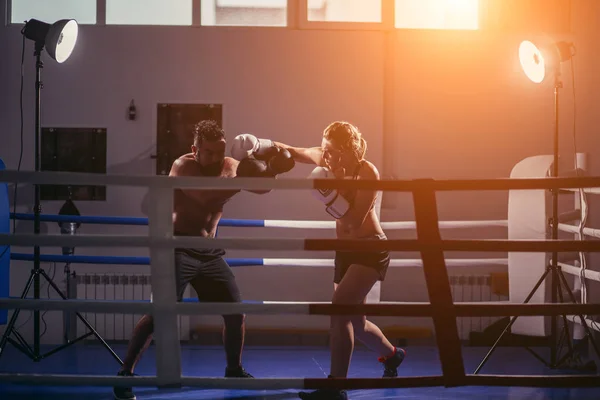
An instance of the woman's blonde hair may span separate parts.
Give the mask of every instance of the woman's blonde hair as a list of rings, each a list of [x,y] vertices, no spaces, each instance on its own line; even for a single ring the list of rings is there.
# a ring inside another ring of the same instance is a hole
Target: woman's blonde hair
[[[337,121],[330,124],[324,131],[323,136],[337,147],[338,147],[343,151],[351,151],[359,161],[363,159],[367,149],[367,144],[361,133],[357,127],[347,122],[341,121]]]

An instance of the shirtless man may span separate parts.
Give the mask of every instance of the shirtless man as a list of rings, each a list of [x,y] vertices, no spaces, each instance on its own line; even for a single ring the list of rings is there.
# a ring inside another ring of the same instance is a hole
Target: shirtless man
[[[259,152],[241,161],[225,156],[226,142],[223,130],[213,121],[202,121],[194,126],[194,138],[191,152],[180,157],[172,165],[170,176],[209,176],[217,178],[252,177],[275,177],[294,168],[294,161],[288,151],[275,147]],[[184,291],[189,283],[193,286],[199,301],[214,302],[241,302],[241,296],[232,270],[223,258],[225,249],[209,249],[177,248],[174,250],[178,301],[182,300]],[[224,205],[240,190],[225,190],[221,191],[190,189],[175,189],[174,197],[173,223],[175,236],[198,236],[210,238],[215,237],[218,224],[222,216]],[[245,315],[223,315],[224,327],[223,338],[227,362],[225,377],[253,378],[242,366],[241,357],[245,332],[244,323]],[[123,365],[118,376],[131,376],[138,361],[151,342],[153,330],[153,315],[144,315],[139,321],[134,329]],[[135,400],[136,398],[131,388],[114,387],[113,391],[115,400]],[[269,191],[253,191],[257,193],[265,193]]]

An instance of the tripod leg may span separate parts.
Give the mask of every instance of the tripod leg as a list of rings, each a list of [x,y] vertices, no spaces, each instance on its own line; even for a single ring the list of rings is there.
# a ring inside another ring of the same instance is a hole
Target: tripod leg
[[[565,338],[568,348],[568,354],[563,358],[566,358],[573,353],[573,348],[571,340],[571,336],[569,327],[569,323],[567,319],[566,315],[562,315],[564,331],[566,338]],[[561,283],[563,283],[559,276],[557,284],[557,292],[559,299],[560,303],[564,303],[564,298],[563,296]],[[567,284],[566,279],[564,283],[566,291],[571,291]],[[562,275],[562,271],[559,270],[556,272]],[[556,366],[560,365],[562,362],[557,362]]]
[[[477,374],[485,364],[489,358],[495,350],[501,340],[519,316],[514,316],[507,325],[502,332],[490,349],[484,358],[475,371],[474,374]],[[524,302],[524,304],[528,303],[541,285],[550,271],[550,268],[546,268],[546,270],[540,278],[532,290],[528,295]]]
[[[598,357],[600,358],[600,350],[594,338],[593,333],[587,324],[583,315],[584,314],[578,314],[585,331]],[[577,303],[577,302],[572,292],[569,288],[564,274],[560,270],[559,276],[560,278],[568,289],[567,292],[570,298],[573,303]]]
[[[13,330],[12,334],[13,333],[16,337],[17,341],[12,340],[14,339],[8,338],[8,340],[16,347],[17,345],[23,348],[21,351],[25,352],[26,351],[33,355],[34,353],[33,349],[29,345],[23,337],[17,330]]]
[[[14,326],[19,315],[21,310],[19,309],[15,309],[7,326],[5,332],[0,341],[0,356],[2,355],[8,339],[12,332],[17,332],[14,330]],[[26,285],[20,297],[21,299],[25,299],[34,281],[34,277],[36,273],[33,269]],[[34,360],[36,356],[32,351],[31,353],[31,349],[28,345],[27,348],[30,352],[29,357]]]
[[[123,361],[119,357],[106,342],[89,323],[78,311],[76,314],[79,318],[92,333],[121,365],[123,365]],[[40,274],[47,280],[49,284],[57,293],[63,300],[67,300],[66,296],[47,274],[44,270],[41,270]]]

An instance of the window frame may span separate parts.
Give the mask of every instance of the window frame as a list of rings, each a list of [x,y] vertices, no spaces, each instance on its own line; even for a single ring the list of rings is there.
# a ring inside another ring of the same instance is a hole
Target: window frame
[[[162,27],[224,29],[232,30],[263,29],[316,30],[393,31],[428,31],[432,29],[422,28],[404,28],[395,26],[395,0],[381,0],[382,22],[353,22],[331,21],[308,21],[308,0],[286,0],[287,6],[287,24],[282,26],[220,25],[201,25],[201,0],[192,0],[192,25],[118,24],[106,24],[106,0],[96,0],[96,24],[85,23],[81,26],[92,26],[149,27]],[[478,29],[458,30],[465,32],[485,32],[489,26],[489,0],[479,0],[479,16]],[[5,26],[22,25],[25,23],[12,23],[12,0],[6,0],[5,5]],[[441,31],[445,29],[434,29]]]

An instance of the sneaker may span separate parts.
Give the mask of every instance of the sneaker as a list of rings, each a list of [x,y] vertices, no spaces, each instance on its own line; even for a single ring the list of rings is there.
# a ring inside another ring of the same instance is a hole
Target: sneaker
[[[381,357],[377,360],[384,364],[384,369],[383,378],[393,378],[398,376],[397,369],[406,357],[406,351],[401,348],[395,348],[393,355],[386,357]]]
[[[320,389],[312,392],[299,392],[299,398],[307,400],[347,400],[348,398],[346,390],[324,389]]]
[[[114,387],[113,390],[114,399],[117,400],[136,400],[136,396],[135,395],[130,387],[126,388],[122,387]],[[121,371],[116,375],[119,376],[134,376],[134,374],[125,371]]]
[[[240,367],[232,368],[226,367],[225,373],[225,377],[236,378],[254,378],[253,376],[246,371],[243,367],[239,366]]]

